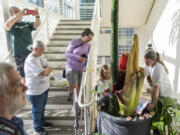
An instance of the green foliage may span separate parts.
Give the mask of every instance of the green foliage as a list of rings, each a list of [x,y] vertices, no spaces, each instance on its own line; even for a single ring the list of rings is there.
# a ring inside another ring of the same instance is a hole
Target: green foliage
[[[156,113],[154,117],[153,116],[152,125],[152,129],[154,130],[158,130],[158,132],[162,135],[164,135],[165,131],[165,125],[169,126],[168,127],[168,131],[169,135],[176,135],[177,131],[176,122],[180,122],[180,106],[177,101],[177,99],[174,99],[170,97],[159,97],[158,103],[156,107]]]
[[[94,133],[93,135],[107,135],[105,133],[103,134]]]

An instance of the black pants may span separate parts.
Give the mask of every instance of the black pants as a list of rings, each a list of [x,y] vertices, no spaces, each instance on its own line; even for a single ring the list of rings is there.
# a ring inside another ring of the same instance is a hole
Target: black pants
[[[24,68],[24,64],[26,59],[28,55],[29,54],[20,54],[22,55],[17,55],[14,57],[17,68],[18,73],[22,76],[20,77],[25,77]]]

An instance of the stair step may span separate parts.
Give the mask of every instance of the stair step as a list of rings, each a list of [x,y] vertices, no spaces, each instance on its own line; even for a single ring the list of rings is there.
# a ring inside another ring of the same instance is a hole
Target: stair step
[[[59,33],[55,33],[52,35],[74,35],[72,36],[77,35],[81,35],[83,33],[79,32],[75,33],[61,32],[57,32]]]
[[[76,30],[70,29],[59,29],[55,30],[54,34],[56,34],[67,33],[68,35],[68,33],[72,34],[76,33],[82,33],[84,29],[74,29]],[[80,35],[81,35],[82,34],[80,34]]]
[[[67,104],[47,104],[46,106],[46,110],[60,110],[58,111],[63,110],[67,110],[65,109],[70,110],[72,109],[72,102],[67,101],[67,98],[66,100]],[[21,110],[26,110],[27,111],[32,109],[32,105],[30,104],[29,104],[25,105],[25,107]]]
[[[61,22],[57,25],[60,26],[90,26],[91,24],[87,22],[87,23],[82,22],[70,23],[71,22],[67,23]]]
[[[90,25],[65,25],[61,24],[63,25],[59,25],[55,28],[58,29],[67,29],[65,28],[72,29],[85,29],[90,27]]]
[[[71,102],[67,101],[68,92],[67,95],[65,95],[59,96],[59,95],[51,97],[48,97],[47,105],[70,105],[73,103],[70,101]],[[28,104],[25,106],[29,107],[27,106],[30,105],[29,101]]]
[[[63,46],[57,45],[48,45],[47,48],[47,52],[55,52],[53,51],[60,52],[65,52],[65,51],[67,47],[67,45]]]
[[[51,129],[47,130],[48,132],[48,134],[53,135],[74,135],[75,133],[74,126],[72,126],[66,129],[63,127],[59,126],[59,128]]]
[[[43,54],[64,54],[65,52],[60,50],[52,51],[48,51],[50,50],[47,51]]]
[[[72,105],[71,108],[62,110],[61,108],[54,108],[54,110],[50,109],[46,109],[45,111],[45,115],[47,120],[74,120],[74,113],[72,111]],[[31,119],[32,114],[32,110],[30,109],[23,109],[23,110],[19,112],[16,116],[20,117],[24,120],[31,120],[32,118]]]
[[[53,120],[59,120],[57,121],[62,120],[73,120],[76,118],[73,116],[60,116],[62,117],[58,116],[52,116],[54,117],[50,116],[46,116],[46,120],[48,121]],[[27,116],[22,116],[21,119],[26,120],[32,120],[32,113],[30,110],[31,114],[30,112]],[[71,113],[73,114],[72,111]],[[52,115],[52,114],[51,113],[51,115]]]
[[[68,41],[66,42],[70,41],[69,42],[74,38],[69,37],[71,38],[68,37],[64,38],[58,37],[54,37],[49,40],[51,41]]]
[[[68,83],[68,81],[66,80],[60,81],[62,82],[57,82],[54,80],[50,80],[51,84],[51,86],[56,87],[63,87],[61,86],[66,87],[67,87]]]
[[[56,40],[49,40],[51,41],[47,44],[50,45],[60,45],[58,46],[64,45],[68,46],[70,42],[69,40],[65,41],[61,40],[57,41],[58,40],[54,41]]]
[[[51,66],[53,70],[64,70],[65,69],[65,65],[60,65],[56,66]]]
[[[52,128],[48,128],[44,129],[48,132],[48,135],[72,135],[76,134],[74,132],[74,120],[70,120],[66,121],[64,120],[60,120],[62,121],[48,121],[52,123],[53,123],[54,126]],[[32,120],[30,121],[31,120],[27,120],[24,122],[28,123],[24,125],[24,128],[27,133],[27,134],[32,135],[38,135],[34,132]],[[80,124],[80,128],[82,131],[84,127],[82,121]]]
[[[88,27],[76,27],[78,28],[71,27],[73,28],[69,27],[65,28],[67,27],[57,27],[56,30],[72,30],[70,31],[76,30],[80,31],[80,30],[82,31],[86,28]]]
[[[58,35],[53,35],[51,39],[57,38],[55,39],[59,38],[57,39],[61,38],[59,39],[65,38],[65,39],[69,38],[67,39],[71,38],[69,39],[80,38],[81,36],[81,34],[77,35],[64,35],[56,34]]]
[[[47,122],[50,122],[57,126],[58,124],[60,126],[61,125],[65,126],[64,125],[70,126],[74,126],[74,120],[50,120]],[[33,123],[33,121],[31,120],[24,120],[25,125],[32,125]],[[80,125],[83,125],[83,122],[80,122]]]
[[[68,89],[69,88],[59,87],[52,87],[51,86],[50,91],[56,91],[54,92],[59,91],[67,91]]]
[[[69,90],[57,91],[52,91],[50,90],[48,95],[50,96],[48,97],[59,96],[67,96],[69,92],[67,91]]]
[[[63,74],[63,70],[65,69],[54,69],[53,68],[52,73],[59,73]]]
[[[66,104],[70,104],[73,102],[68,102],[67,100],[67,96],[58,96],[54,97],[49,97],[47,103],[48,104],[62,104],[60,105]]]
[[[66,59],[65,54],[65,52],[61,53],[63,52],[48,52],[43,55],[48,59],[56,59],[61,58],[62,59]]]
[[[91,23],[91,21],[87,20],[76,20],[68,19],[64,19],[66,20],[62,20],[59,22],[68,23],[80,23],[78,22],[85,23]]]
[[[67,60],[63,58],[61,59],[49,59],[47,58],[48,61],[65,61]]]
[[[69,127],[68,125],[66,126],[60,125],[62,126],[55,126],[57,125],[53,126],[53,127],[49,129],[44,129],[49,132],[47,133],[50,135],[74,135],[74,126],[70,125]],[[37,135],[34,133],[33,126],[31,125],[27,125],[26,124],[25,129],[27,133],[27,134],[32,135]]]
[[[66,63],[66,59],[47,59],[48,62],[51,67],[62,65],[65,65]]]

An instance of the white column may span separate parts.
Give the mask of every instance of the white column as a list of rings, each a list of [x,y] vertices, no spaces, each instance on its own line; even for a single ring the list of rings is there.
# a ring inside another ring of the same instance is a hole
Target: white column
[[[4,54],[3,58],[5,58],[8,54],[11,48],[10,42],[7,41],[11,41],[10,40],[4,29],[4,25],[7,20],[8,20],[10,16],[9,11],[8,0],[1,0],[0,3],[0,11],[1,9],[0,14],[0,16],[2,19],[0,23],[1,25],[2,26],[0,31],[2,32],[2,36],[1,34],[2,40],[1,38],[2,42],[2,45],[1,43],[0,47],[3,51],[3,56]]]
[[[74,19],[79,20],[80,18],[80,1],[78,0],[74,0]]]

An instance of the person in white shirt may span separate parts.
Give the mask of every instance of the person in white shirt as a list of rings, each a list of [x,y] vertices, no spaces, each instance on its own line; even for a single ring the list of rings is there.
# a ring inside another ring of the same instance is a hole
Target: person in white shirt
[[[44,50],[45,52],[45,47],[46,47],[44,43],[40,41],[38,41],[33,44],[33,49],[32,53],[29,54],[25,62],[25,66],[24,68],[25,72],[26,84],[28,88],[28,89],[26,92],[28,99],[32,105],[32,116],[34,128],[36,132],[40,135],[45,135],[48,133],[43,129],[46,127],[51,127],[52,125],[51,123],[47,122],[45,122],[44,112],[45,110],[45,106],[47,102],[48,94],[48,90],[50,86],[49,77],[50,74],[52,70],[49,66],[46,60],[43,56]]]
[[[151,87],[152,85],[152,102],[147,108],[148,111],[150,111],[154,109],[158,101],[159,96],[165,97],[170,96],[172,96],[172,87],[169,80],[168,75],[168,70],[163,62],[160,58],[159,53],[156,52],[152,49],[147,49],[144,56],[144,61],[146,65],[145,70],[148,76],[147,75],[147,80],[150,85]]]

